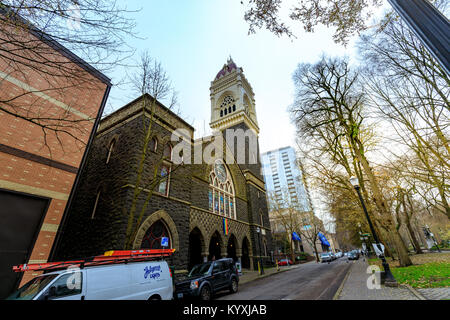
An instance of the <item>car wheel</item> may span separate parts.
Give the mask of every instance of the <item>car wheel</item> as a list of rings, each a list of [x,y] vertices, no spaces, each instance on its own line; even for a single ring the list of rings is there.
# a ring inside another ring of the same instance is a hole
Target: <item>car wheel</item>
[[[234,277],[231,281],[230,290],[231,293],[236,293],[238,290],[238,283],[236,279]]]
[[[207,301],[211,300],[211,290],[209,286],[205,285],[201,290],[200,295],[200,299],[203,301]]]

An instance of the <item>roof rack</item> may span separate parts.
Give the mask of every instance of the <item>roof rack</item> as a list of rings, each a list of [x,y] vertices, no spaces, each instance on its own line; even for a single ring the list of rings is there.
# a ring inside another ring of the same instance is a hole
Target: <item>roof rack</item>
[[[13,271],[17,272],[34,271],[45,271],[62,269],[70,267],[77,267],[81,269],[85,267],[133,262],[148,261],[170,256],[175,252],[175,249],[144,249],[142,250],[120,250],[108,251],[101,255],[88,258],[81,260],[68,261],[33,264],[24,264],[17,266],[13,266]]]

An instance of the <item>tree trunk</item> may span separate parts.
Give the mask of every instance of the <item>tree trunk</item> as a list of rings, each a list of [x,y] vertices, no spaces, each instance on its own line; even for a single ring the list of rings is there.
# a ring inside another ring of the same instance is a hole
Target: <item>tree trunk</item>
[[[421,249],[420,245],[416,237],[413,229],[411,225],[409,217],[407,217],[405,222],[405,224],[411,237],[415,251],[417,254],[421,254],[423,253]],[[407,216],[407,214],[405,215]]]
[[[394,241],[397,251],[400,267],[404,267],[409,266],[413,264],[409,256],[408,251],[401,236],[399,232],[396,228],[393,228],[392,233],[392,237]]]
[[[376,180],[376,178],[371,169],[368,161],[364,154],[363,148],[361,143],[351,139],[352,146],[355,150],[356,157],[360,161],[366,175],[369,180],[376,205],[378,209],[390,230],[390,232],[394,238],[394,243],[396,247],[401,267],[402,266],[408,266],[413,264],[408,254],[407,249],[396,228],[394,222],[390,213],[387,209],[386,203]]]

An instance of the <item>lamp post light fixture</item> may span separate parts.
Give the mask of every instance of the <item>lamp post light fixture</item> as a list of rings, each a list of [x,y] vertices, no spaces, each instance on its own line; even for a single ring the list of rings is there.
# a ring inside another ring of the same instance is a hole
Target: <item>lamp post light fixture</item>
[[[381,253],[379,257],[382,261],[382,265],[384,269],[385,283],[386,286],[397,287],[398,284],[391,272],[389,265],[386,260],[378,237],[376,233],[370,218],[365,205],[364,200],[361,194],[360,189],[359,182],[358,178],[354,176],[350,178],[350,182],[357,192],[359,199],[361,203],[370,228],[372,234],[376,245],[378,249]]]

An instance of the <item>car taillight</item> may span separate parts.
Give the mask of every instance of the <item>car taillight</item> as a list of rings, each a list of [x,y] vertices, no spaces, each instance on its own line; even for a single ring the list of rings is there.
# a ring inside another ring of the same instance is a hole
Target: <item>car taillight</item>
[[[169,270],[170,276],[172,279],[172,271],[170,267]]]

